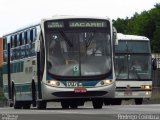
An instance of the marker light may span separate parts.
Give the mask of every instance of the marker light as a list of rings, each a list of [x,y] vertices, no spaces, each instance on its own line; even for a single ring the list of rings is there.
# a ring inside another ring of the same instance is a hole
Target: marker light
[[[144,89],[151,89],[153,87],[150,85],[141,85],[141,88]]]
[[[150,91],[146,91],[145,94],[147,95],[151,95],[151,92]]]

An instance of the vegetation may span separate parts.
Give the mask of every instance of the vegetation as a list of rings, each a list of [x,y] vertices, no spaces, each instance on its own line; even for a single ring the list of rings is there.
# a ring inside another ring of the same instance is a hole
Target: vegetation
[[[151,41],[151,46],[153,54],[154,53],[160,53],[160,3],[157,3],[152,9],[148,11],[144,11],[139,14],[137,13],[134,14],[133,17],[129,18],[122,19],[118,18],[117,20],[113,20],[113,23],[117,30],[117,32],[127,34],[136,35],[140,35],[148,37]]]
[[[2,72],[2,67],[0,67],[0,101],[6,100],[5,99],[3,93],[3,85]]]

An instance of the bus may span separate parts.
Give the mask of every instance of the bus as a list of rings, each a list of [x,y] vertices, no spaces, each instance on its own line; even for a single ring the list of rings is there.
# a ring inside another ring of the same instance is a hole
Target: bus
[[[114,44],[113,29],[111,19],[107,18],[86,17],[64,16],[53,16],[52,18],[46,19],[42,19],[39,23],[22,28],[3,36],[3,83],[4,93],[9,102],[9,106],[13,107],[16,109],[30,109],[31,105],[40,109],[46,109],[47,105],[47,102],[60,102],[63,109],[76,108],[82,104],[83,106],[86,101],[91,101],[94,109],[101,109],[105,98],[110,98],[114,97],[115,91],[115,79],[114,64],[113,60],[114,52],[113,48]]]
[[[136,105],[137,104],[142,104],[144,98],[145,99],[149,99],[151,98],[152,88],[152,64],[151,53],[150,40],[146,37],[142,36],[130,35],[126,35],[119,33],[117,35],[118,43],[118,45],[115,45],[115,60],[116,88],[115,99],[111,101],[110,100],[111,104],[116,105],[121,104],[122,100],[134,99]]]

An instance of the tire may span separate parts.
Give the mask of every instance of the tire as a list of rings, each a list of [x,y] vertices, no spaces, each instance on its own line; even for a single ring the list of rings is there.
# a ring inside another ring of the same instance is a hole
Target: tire
[[[122,101],[121,99],[113,99],[113,102],[111,102],[111,105],[121,105]]]
[[[16,93],[15,88],[13,83],[12,88],[12,95],[13,99],[12,97],[13,101],[13,105],[14,109],[21,109],[22,107],[22,102],[21,101],[17,101],[16,98]]]
[[[31,103],[32,102],[23,102],[23,109],[30,109]]]
[[[9,107],[14,107],[14,83],[12,83],[11,98],[12,99],[8,101],[9,105]]]
[[[16,99],[16,95],[15,91],[13,92],[14,94],[13,102],[14,106],[13,104],[15,110],[16,109],[21,109],[22,107],[22,102],[21,101],[17,101]]]
[[[104,99],[104,105],[107,105],[105,106],[110,105],[112,104],[112,100],[110,99]]]
[[[36,90],[35,83],[36,82],[32,81],[32,106],[35,107],[36,107],[36,101],[37,97]]]
[[[137,105],[141,105],[143,103],[143,99],[142,98],[139,98],[135,99],[135,104]]]
[[[46,109],[47,105],[47,102],[45,101],[37,101],[37,109]]]
[[[103,105],[103,100],[99,99],[93,99],[92,102],[93,108],[96,109],[101,109]]]
[[[75,103],[71,103],[70,106],[71,109],[77,109],[78,107],[79,106]]]
[[[14,106],[13,99],[11,100],[13,101],[9,101],[9,107],[13,107]]]
[[[67,101],[61,101],[62,110],[63,109],[69,109],[69,102]]]

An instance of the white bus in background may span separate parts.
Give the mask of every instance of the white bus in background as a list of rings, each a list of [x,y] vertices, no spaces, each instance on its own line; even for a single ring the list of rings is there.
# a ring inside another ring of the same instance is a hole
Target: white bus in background
[[[116,81],[116,88],[115,99],[109,99],[110,104],[116,105],[121,104],[122,100],[134,99],[135,100],[135,104],[142,104],[144,98],[148,98],[147,99],[151,98],[152,88],[152,63],[151,52],[150,41],[147,37],[131,35],[126,35],[119,33],[117,34],[118,44],[119,45],[115,45],[115,61]]]
[[[44,19],[40,22],[34,25],[29,26],[10,33],[3,36],[3,81],[4,95],[9,99],[10,106],[14,106],[15,109],[29,109],[31,105],[35,106],[39,109],[45,109],[48,102],[52,101],[57,102],[61,102],[62,108],[68,109],[69,108],[76,108],[80,105],[84,105],[84,101],[92,101],[93,107],[97,109],[98,108],[102,108],[104,99],[114,97],[115,91],[115,77],[113,57],[114,47],[113,33],[112,25],[112,21],[108,18],[82,17],[68,16],[55,16],[49,19]]]

